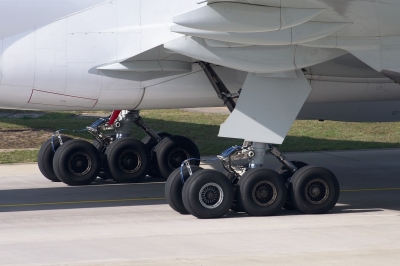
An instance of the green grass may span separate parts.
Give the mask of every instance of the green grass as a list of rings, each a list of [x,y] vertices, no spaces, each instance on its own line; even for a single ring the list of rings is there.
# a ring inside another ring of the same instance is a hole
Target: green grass
[[[351,123],[327,121],[323,122],[303,120],[295,122],[290,131],[284,143],[280,148],[284,151],[293,151],[297,152],[304,151],[343,150],[385,148],[400,148],[400,123]],[[148,124],[156,131],[162,131],[185,136],[193,140],[198,146],[202,154],[206,155],[219,153],[232,145],[242,144],[242,140],[218,138],[219,125],[225,121],[228,115],[198,113],[175,110],[153,110],[151,111],[142,111],[141,115]],[[45,129],[53,131],[61,128],[74,129],[82,129],[94,122],[93,118],[76,118],[77,112],[47,112],[43,117],[37,118],[14,119],[8,118],[0,118],[0,130],[13,129]],[[36,160],[37,151],[16,151],[0,153],[0,163],[23,162],[30,162]],[[91,136],[87,133],[74,133],[69,131],[68,135],[85,139],[91,141]],[[146,136],[139,128],[133,127],[133,136],[139,139]]]

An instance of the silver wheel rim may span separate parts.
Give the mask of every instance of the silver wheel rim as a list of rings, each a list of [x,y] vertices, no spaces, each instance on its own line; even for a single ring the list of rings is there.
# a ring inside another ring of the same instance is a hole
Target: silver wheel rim
[[[92,166],[92,162],[90,157],[87,153],[81,152],[76,152],[69,158],[68,163],[68,167],[71,173],[72,173],[77,176],[83,176],[85,175],[91,170]]]
[[[309,181],[305,187],[305,191],[304,191],[307,201],[312,204],[321,204],[325,202],[329,196],[330,190],[329,192],[329,188],[327,184],[324,180],[320,179],[313,179]]]
[[[203,186],[202,187],[199,192],[199,200],[202,206],[208,209],[214,209],[218,207],[222,204],[224,198],[224,194],[222,189],[218,184],[214,183],[208,183]]]
[[[264,207],[272,205],[276,200],[277,196],[277,190],[275,186],[272,182],[268,181],[260,181],[253,187],[252,194],[253,201],[258,205]]]

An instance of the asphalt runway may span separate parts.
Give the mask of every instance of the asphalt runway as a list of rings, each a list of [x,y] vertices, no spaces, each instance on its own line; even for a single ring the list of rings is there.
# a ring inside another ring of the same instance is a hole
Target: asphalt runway
[[[400,265],[400,149],[387,150],[299,153],[287,153],[287,157],[292,160],[301,160],[313,165],[323,166],[332,170],[338,177],[342,192],[337,205],[328,215],[305,215],[295,211],[282,210],[278,215],[270,217],[252,217],[231,211],[225,218],[210,220],[201,220],[189,215],[181,215],[173,211],[164,201],[164,183],[159,179],[148,178],[142,184],[117,184],[99,179],[93,185],[84,187],[69,187],[61,183],[52,183],[43,178],[35,164],[0,165],[0,265],[205,265],[378,265]],[[271,156],[267,156],[266,165],[273,169],[280,164]],[[203,165],[208,168],[221,168],[218,163]]]

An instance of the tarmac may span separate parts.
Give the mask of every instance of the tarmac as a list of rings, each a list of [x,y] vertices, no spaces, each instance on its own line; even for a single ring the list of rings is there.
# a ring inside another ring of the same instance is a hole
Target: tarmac
[[[309,265],[400,265],[400,150],[396,149],[375,150],[298,153],[285,154],[292,160],[301,160],[313,165],[327,167],[337,175],[341,188],[341,194],[338,204],[330,213],[322,215],[305,215],[295,211],[282,210],[278,215],[267,217],[251,217],[243,213],[230,212],[222,219],[202,220],[189,215],[181,215],[172,210],[164,201],[164,184],[163,180],[148,177],[142,184],[119,184],[99,179],[92,185],[83,187],[69,187],[62,183],[52,183],[43,177],[35,164],[0,165],[0,265],[178,265]],[[273,169],[280,165],[273,156],[267,156],[265,165]],[[218,162],[202,165],[207,168],[222,168]]]

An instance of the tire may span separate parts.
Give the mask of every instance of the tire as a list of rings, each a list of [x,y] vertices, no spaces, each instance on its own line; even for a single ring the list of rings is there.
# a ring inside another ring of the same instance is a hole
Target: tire
[[[293,175],[293,174],[286,166],[282,165],[275,170],[279,173],[286,183]],[[290,193],[287,193],[288,196],[287,197],[286,203],[284,204],[283,208],[287,210],[294,210],[296,209],[291,199]],[[308,165],[307,163],[300,161],[291,161],[291,163],[295,165],[298,170]]]
[[[97,177],[101,168],[101,160],[100,155],[96,148],[91,144],[82,140],[70,140],[60,147],[56,152],[53,161],[53,165],[56,176],[63,182],[71,186],[87,185],[93,182]]]
[[[100,153],[102,166],[100,172],[98,176],[99,177],[104,180],[108,180],[113,179],[111,175],[108,170],[107,163],[107,159],[105,155],[104,153],[103,155],[104,149],[104,145],[100,142],[97,140],[93,140],[92,143],[98,151]]]
[[[177,168],[172,172],[167,181],[165,187],[165,192],[166,200],[170,207],[176,211],[182,214],[189,214],[185,207],[183,203],[182,196],[182,191],[184,184],[182,180],[180,168]],[[190,176],[187,168],[183,166],[183,170],[182,172],[185,183]],[[191,166],[192,174],[203,169],[197,166]]]
[[[195,158],[200,159],[200,153],[196,145],[189,139],[185,137],[175,135],[173,136],[166,137],[158,143],[154,150],[155,157],[157,161],[157,172],[161,178],[167,179],[172,172],[177,168],[180,167],[182,162],[187,159],[191,158]],[[193,165],[199,166],[200,162],[197,160],[193,160],[189,163]]]
[[[333,173],[329,170],[321,167],[307,166],[300,169],[294,174],[289,182],[289,190],[294,206],[300,211],[307,214],[320,214],[329,212],[336,204],[338,200],[340,192],[340,187],[337,179]]]
[[[287,189],[284,181],[279,174],[272,170],[263,168],[249,169],[241,178],[238,183],[239,194],[238,198],[238,202],[249,215],[258,216],[274,215],[281,210],[286,201],[287,195]]]
[[[149,175],[153,177],[158,177],[157,168],[157,161],[155,157],[154,155],[153,157],[153,151],[158,142],[154,140],[149,136],[147,134],[142,140],[142,141],[145,145],[151,158],[151,165],[148,174]],[[159,132],[161,133],[157,133],[161,138],[162,139],[166,137],[171,136],[171,134],[164,132]]]
[[[43,175],[45,177],[51,181],[56,182],[60,182],[60,180],[59,180],[54,172],[53,165],[53,160],[55,152],[54,153],[52,145],[51,143],[53,138],[51,138],[45,142],[44,143],[41,147],[38,154],[38,166],[40,171]],[[58,137],[54,137],[54,149],[57,150],[60,146],[59,140]],[[65,136],[61,136],[63,142],[66,142],[72,139],[72,138]]]
[[[139,182],[145,178],[147,174],[150,164],[150,159],[145,146],[142,142],[133,138],[128,137],[126,138],[122,138],[115,141],[108,147],[105,154],[107,159],[108,171],[115,181],[123,183],[132,183]]]
[[[200,170],[195,173],[185,182],[182,193],[182,197],[185,208],[193,215],[201,219],[218,218],[224,216],[232,205],[234,196],[233,186],[226,176],[220,172],[213,170]],[[214,197],[207,199],[206,196]]]

